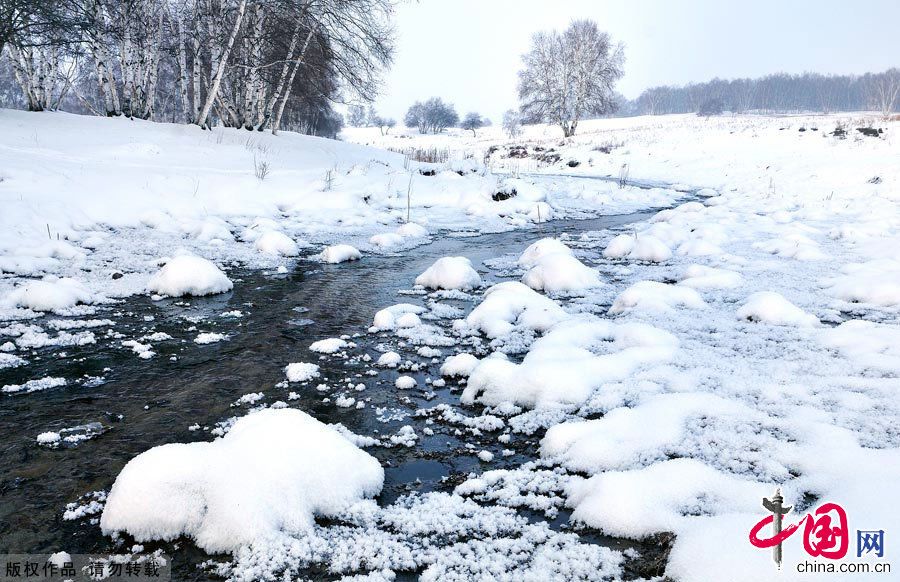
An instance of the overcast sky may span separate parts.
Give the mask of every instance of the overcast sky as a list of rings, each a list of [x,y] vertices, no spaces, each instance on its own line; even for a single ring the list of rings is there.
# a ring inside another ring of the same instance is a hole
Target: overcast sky
[[[395,61],[376,106],[381,114],[401,120],[411,102],[438,95],[454,104],[458,112],[478,111],[498,122],[503,111],[516,105],[516,78],[521,54],[527,51],[532,32],[544,29],[563,28],[573,19],[592,18],[617,41],[625,43],[625,74],[617,89],[631,99],[650,86],[708,80],[716,76],[724,78],[759,76],[775,72],[863,73],[900,66],[900,0],[830,0],[800,1],[752,0],[739,3],[717,0],[421,0],[403,0],[396,12],[398,40]]]

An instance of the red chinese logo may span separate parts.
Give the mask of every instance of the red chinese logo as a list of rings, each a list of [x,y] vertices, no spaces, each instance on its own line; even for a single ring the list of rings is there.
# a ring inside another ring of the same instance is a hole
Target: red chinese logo
[[[798,522],[782,528],[782,517],[792,510],[790,506],[783,506],[780,492],[776,491],[772,499],[763,499],[763,507],[771,512],[750,530],[749,539],[752,545],[758,548],[774,548],[773,553],[774,560],[780,566],[782,559],[781,544],[802,526],[804,527],[803,540],[804,549],[810,556],[836,560],[844,558],[849,548],[849,532],[846,513],[842,506],[835,503],[825,503],[806,515]],[[766,526],[771,526],[772,536],[761,538],[760,533]]]

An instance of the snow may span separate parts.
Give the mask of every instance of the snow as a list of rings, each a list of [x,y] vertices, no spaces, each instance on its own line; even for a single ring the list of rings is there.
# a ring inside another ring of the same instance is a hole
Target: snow
[[[565,251],[543,255],[533,261],[533,265],[522,278],[523,283],[536,290],[541,290],[552,294],[569,293],[567,294],[583,293],[589,289],[600,285],[599,274]]]
[[[558,254],[562,254],[573,255],[572,249],[558,239],[550,238],[543,238],[528,246],[518,259],[518,265],[525,268],[530,268],[536,265],[540,259],[547,255]]]
[[[885,307],[890,307],[900,305],[900,259],[882,258],[860,263],[853,263],[843,266],[844,275],[834,277],[829,281],[828,292],[833,295],[845,301],[857,303],[868,303]]]
[[[787,300],[781,295],[774,292],[765,291],[755,293],[748,297],[746,303],[737,310],[737,317],[748,321],[790,326],[809,327],[819,325],[819,320],[813,315],[807,313]]]
[[[397,367],[402,361],[402,357],[398,353],[391,351],[384,353],[380,355],[377,361],[377,365],[382,367],[391,368]]]
[[[264,233],[256,239],[255,244],[256,249],[261,252],[279,256],[293,257],[299,255],[299,249],[297,243],[288,236],[281,232],[270,230]]]
[[[465,257],[444,257],[439,259],[415,279],[415,283],[433,289],[453,289],[468,290],[482,285],[480,274],[472,267],[471,261]]]
[[[619,314],[631,310],[637,310],[653,312],[670,312],[677,308],[696,309],[703,309],[707,305],[698,293],[690,288],[667,284],[654,281],[641,281],[634,284],[618,295],[609,310],[609,314]]]
[[[135,457],[121,470],[110,491],[99,523],[104,533],[127,532],[137,541],[173,540],[182,535],[192,537],[198,546],[209,552],[234,551],[257,540],[264,540],[283,532],[296,534],[313,529],[315,516],[333,516],[352,503],[380,493],[385,473],[378,462],[335,431],[299,410],[281,409],[256,412],[239,419],[225,436],[212,442],[178,443],[155,447]]]
[[[440,371],[443,376],[455,376],[468,377],[477,366],[480,360],[473,355],[468,353],[461,353],[447,358],[442,365]]]
[[[196,338],[194,339],[194,343],[202,345],[220,342],[227,339],[227,335],[220,333],[208,332],[198,334]]]
[[[560,305],[519,282],[507,281],[492,286],[485,291],[483,300],[464,320],[464,326],[481,331],[490,338],[498,338],[508,335],[517,328],[523,328],[534,331],[545,331],[553,325],[566,317]]]
[[[284,369],[285,374],[289,382],[305,382],[320,377],[319,366],[315,364],[299,362],[301,363],[289,363]]]
[[[93,296],[79,281],[66,277],[60,278],[53,276],[48,276],[40,280],[30,281],[14,289],[6,298],[6,302],[16,307],[21,307],[38,311],[56,311],[84,303],[88,304],[93,302]]]
[[[329,338],[313,342],[309,347],[309,349],[314,352],[325,354],[333,354],[347,347],[348,345],[347,341],[339,338]]]
[[[611,240],[603,254],[607,258],[627,258],[639,261],[654,262],[664,262],[671,258],[672,252],[668,245],[654,236],[648,235],[640,235],[636,236],[623,234],[618,236]]]
[[[323,262],[335,264],[338,263],[359,260],[361,257],[361,252],[353,246],[346,244],[329,245],[322,251],[321,256]]]
[[[187,255],[183,255],[171,259],[151,278],[148,284],[148,290],[157,293],[174,297],[189,295],[196,296],[201,296],[227,292],[231,290],[233,285],[226,275],[212,262],[201,257]]]
[[[24,393],[30,393],[54,388],[67,385],[66,379],[54,377],[45,377],[40,379],[30,380],[20,385],[4,385],[0,391],[7,394]]]
[[[517,364],[504,358],[484,358],[472,371],[461,397],[462,402],[468,404],[476,402],[489,405],[508,403],[530,407],[542,407],[581,404],[602,384],[626,378],[647,365],[668,361],[674,356],[679,341],[668,332],[643,324],[636,323],[616,324],[603,320],[587,317],[582,320],[577,319],[560,322],[535,341],[521,363]]]
[[[415,388],[417,386],[417,382],[414,377],[404,375],[397,378],[395,382],[395,386],[399,389],[404,390]]]
[[[376,312],[373,321],[372,331],[391,330],[395,328],[397,324],[397,319],[408,313],[417,314],[427,311],[422,306],[406,303],[394,305]]]

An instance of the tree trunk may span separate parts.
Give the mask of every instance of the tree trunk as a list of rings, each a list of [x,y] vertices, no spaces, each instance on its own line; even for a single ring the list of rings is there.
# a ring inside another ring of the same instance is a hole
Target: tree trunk
[[[291,73],[284,92],[284,95],[279,105],[274,119],[272,125],[272,134],[276,136],[280,127],[281,119],[297,72],[307,50],[311,40],[315,32],[315,28],[311,28],[308,34],[301,51],[294,63]]]
[[[196,122],[201,127],[206,128],[206,119],[212,106],[219,89],[224,73],[225,67],[242,22],[246,8],[247,0],[241,0],[238,7],[238,10],[232,30],[227,43],[218,61],[218,65],[215,69],[214,75],[208,91],[206,102]]]

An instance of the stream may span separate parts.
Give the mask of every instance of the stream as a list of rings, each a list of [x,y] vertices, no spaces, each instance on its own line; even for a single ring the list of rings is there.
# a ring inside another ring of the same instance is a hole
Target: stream
[[[92,329],[98,342],[82,346],[39,348],[27,356],[30,365],[0,370],[0,386],[46,376],[67,378],[68,385],[31,393],[0,396],[0,551],[45,554],[61,550],[73,553],[121,552],[123,548],[100,533],[96,512],[77,519],[63,519],[67,503],[87,504],[93,491],[108,491],[120,469],[137,454],[163,443],[210,440],[215,424],[247,413],[250,405],[233,406],[244,393],[264,392],[260,405],[283,400],[326,423],[340,423],[359,435],[386,437],[409,423],[422,438],[414,446],[372,447],[365,449],[386,467],[385,485],[378,503],[387,504],[408,491],[452,490],[469,472],[518,466],[535,458],[542,431],[530,436],[514,435],[513,443],[501,447],[495,436],[454,435],[454,427],[433,423],[434,436],[422,437],[425,419],[414,416],[415,410],[445,403],[466,414],[474,414],[459,405],[459,387],[454,381],[433,390],[424,378],[438,378],[441,361],[458,350],[441,348],[443,354],[433,359],[417,356],[414,345],[398,348],[395,335],[366,333],[376,311],[399,302],[423,304],[427,297],[410,293],[415,277],[441,256],[466,255],[488,283],[508,279],[511,273],[490,269],[484,262],[503,255],[517,255],[540,237],[608,230],[648,218],[655,210],[581,220],[560,220],[522,230],[473,236],[435,234],[432,242],[398,255],[368,255],[358,262],[329,265],[302,259],[286,274],[238,268],[227,273],[235,283],[233,292],[204,298],[151,300],[148,296],[134,296],[118,304],[102,306],[88,318],[111,319],[116,324]],[[186,539],[171,543],[145,544],[147,551],[159,548],[174,558],[173,580],[204,580],[210,575],[196,566],[210,557]],[[349,381],[367,385],[357,396],[365,401],[365,408],[339,408],[314,386],[320,382],[345,390]],[[349,358],[320,358],[307,348],[314,340],[356,334]],[[405,359],[421,364],[417,372],[373,368],[356,356],[365,353],[375,358],[386,349],[398,350]],[[322,376],[307,385],[275,386],[284,380],[283,366],[294,361],[319,363]],[[91,438],[50,448],[36,444],[37,434],[86,425]],[[173,337],[153,343],[154,358],[142,359],[120,343],[161,331]],[[619,549],[635,547],[645,554],[665,553],[651,543],[614,539],[583,531],[585,539]],[[192,341],[200,331],[227,334],[227,340],[200,346]],[[416,377],[419,389],[399,391],[393,381],[402,373]],[[495,461],[484,465],[465,444],[495,452]],[[441,299],[467,313],[473,305],[472,299]],[[632,576],[650,576],[657,570],[636,565],[625,571]],[[561,511],[552,526],[567,527],[568,513]],[[502,458],[499,451],[509,446],[516,454]],[[287,399],[290,391],[299,392],[299,398]],[[41,326],[50,316],[32,322]],[[222,316],[240,310],[241,316]],[[529,519],[546,519],[538,513]]]

